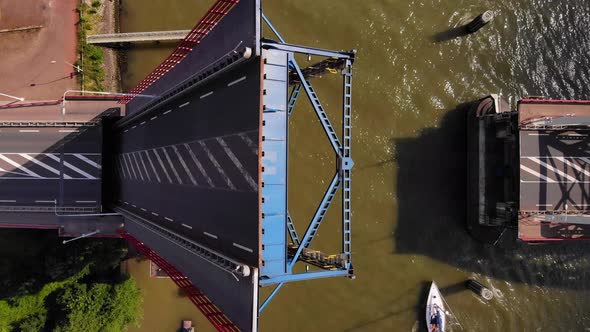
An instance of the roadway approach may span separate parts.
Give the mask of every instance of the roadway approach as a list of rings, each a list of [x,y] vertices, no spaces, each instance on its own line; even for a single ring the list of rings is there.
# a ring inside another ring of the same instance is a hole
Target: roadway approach
[[[0,162],[7,186],[0,188],[0,227],[16,227],[5,214],[16,217],[24,228],[57,228],[63,236],[80,235],[100,229],[99,236],[122,236],[160,266],[219,331],[257,331],[259,314],[285,283],[319,278],[340,277],[354,278],[351,256],[351,134],[352,65],[356,52],[331,51],[288,44],[262,13],[260,0],[218,0],[167,59],[116,104],[70,96],[66,113],[59,113],[63,102],[32,104],[20,110],[8,107],[0,118],[0,135],[6,135],[0,144]],[[300,91],[307,96],[335,154],[334,176],[300,238],[287,209],[288,120]],[[321,76],[328,72],[341,72],[343,85],[342,130],[335,129],[308,78]],[[341,246],[335,255],[312,249],[311,244],[337,192],[342,194]],[[326,59],[316,65],[302,69],[294,59],[297,53]],[[279,42],[261,38],[263,19],[275,34]],[[275,286],[269,297],[260,304],[259,287]],[[33,119],[16,119],[27,113]],[[301,261],[308,267],[294,266]]]

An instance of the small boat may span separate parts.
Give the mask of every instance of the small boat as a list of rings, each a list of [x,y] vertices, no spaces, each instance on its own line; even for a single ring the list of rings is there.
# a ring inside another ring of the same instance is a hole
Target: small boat
[[[446,319],[445,312],[446,312],[444,302],[439,290],[435,283],[436,282],[432,282],[428,296],[426,307],[426,325],[429,332],[444,332],[445,330]]]
[[[182,323],[182,327],[180,330],[180,332],[194,332],[194,328],[192,325],[192,321],[190,320],[183,320]]]

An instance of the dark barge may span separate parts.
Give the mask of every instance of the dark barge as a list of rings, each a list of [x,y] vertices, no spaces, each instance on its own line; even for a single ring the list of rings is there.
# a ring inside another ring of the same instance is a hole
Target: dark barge
[[[553,100],[533,98],[518,101],[516,110],[512,110],[507,102],[495,94],[479,100],[469,111],[467,124],[468,128],[467,157],[468,163],[467,214],[469,231],[478,238],[494,242],[505,230],[516,229],[519,241],[531,242],[590,239],[590,131],[590,101]]]

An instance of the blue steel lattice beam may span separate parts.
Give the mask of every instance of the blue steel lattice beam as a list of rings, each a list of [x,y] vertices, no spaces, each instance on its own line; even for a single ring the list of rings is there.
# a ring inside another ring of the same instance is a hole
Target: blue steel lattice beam
[[[340,163],[340,175],[342,179],[343,188],[342,193],[342,232],[343,237],[342,244],[342,252],[345,257],[345,269],[352,269],[351,240],[351,170],[354,165],[351,155],[352,97],[352,62],[347,58],[343,72],[343,137],[342,153]]]
[[[297,84],[293,89],[290,96],[288,104],[288,117],[290,118],[292,114],[296,102],[302,86],[301,84]]]
[[[338,156],[341,156],[340,151],[340,143],[332,125],[320,101],[311,84],[307,81],[302,73],[301,69],[292,55],[289,55],[289,63],[297,73],[297,74],[316,113],[330,141],[330,143]],[[264,14],[261,14],[264,20],[273,32],[282,43],[286,43],[284,39]],[[296,52],[306,54],[313,54],[308,52],[314,49],[297,46]],[[296,95],[293,101],[293,108],[297,97]],[[290,115],[293,109],[289,109],[288,115]],[[291,99],[288,104],[291,105]],[[297,90],[297,95],[300,93]]]
[[[340,174],[336,173],[333,178],[331,183],[315,213],[313,218],[309,225],[299,246],[295,254],[289,263],[288,267],[288,271],[292,271],[293,267],[297,261],[303,249],[308,247],[315,236],[322,221],[327,211],[330,206],[333,199],[334,198],[340,184]]]
[[[265,308],[283,285],[287,282],[342,276],[354,277],[351,258],[351,199],[350,195],[351,181],[351,170],[354,164],[351,158],[351,154],[352,72],[352,65],[357,51],[347,52],[339,52],[286,44],[284,39],[263,13],[263,19],[282,43],[268,40],[262,40],[262,48],[288,53],[288,66],[290,70],[296,73],[299,80],[295,85],[288,98],[287,109],[288,119],[293,111],[301,89],[304,89],[320,121],[337,156],[337,170],[302,239],[300,240],[291,217],[288,212],[286,217],[287,229],[292,240],[295,245],[294,253],[287,262],[287,274],[260,279],[259,286],[277,285],[259,309],[259,313]],[[344,81],[343,108],[343,123],[342,144],[332,125],[311,83],[304,77],[303,72],[294,58],[294,53],[332,57],[346,60],[342,73]],[[343,186],[342,221],[343,232],[342,237],[342,249],[343,267],[334,268],[320,267],[325,270],[293,274],[293,267],[309,247],[315,236],[341,184]]]
[[[300,245],[300,241],[296,230],[293,222],[289,213],[287,211],[287,226],[289,233],[290,237],[294,244],[298,246]]]

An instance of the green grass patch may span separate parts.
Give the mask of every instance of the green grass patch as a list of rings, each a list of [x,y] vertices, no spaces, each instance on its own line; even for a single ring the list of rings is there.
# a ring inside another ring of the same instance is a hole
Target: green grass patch
[[[86,35],[95,33],[98,26],[102,18],[96,10],[101,6],[101,1],[93,1],[90,7],[83,2],[78,5],[78,10],[80,17],[78,24],[78,52],[81,57],[75,64],[84,70],[81,76],[81,85],[84,90],[96,91],[100,91],[104,90],[104,81],[106,76],[104,66],[104,52],[102,48],[86,44]]]
[[[127,252],[124,241],[115,239],[82,239],[63,245],[55,232],[32,230],[0,230],[0,237],[4,239],[0,246],[0,332],[16,331],[27,332],[50,331],[57,332],[92,331],[124,331],[127,325],[137,325],[141,317],[141,294],[134,280],[121,275],[119,267],[121,261]]]

